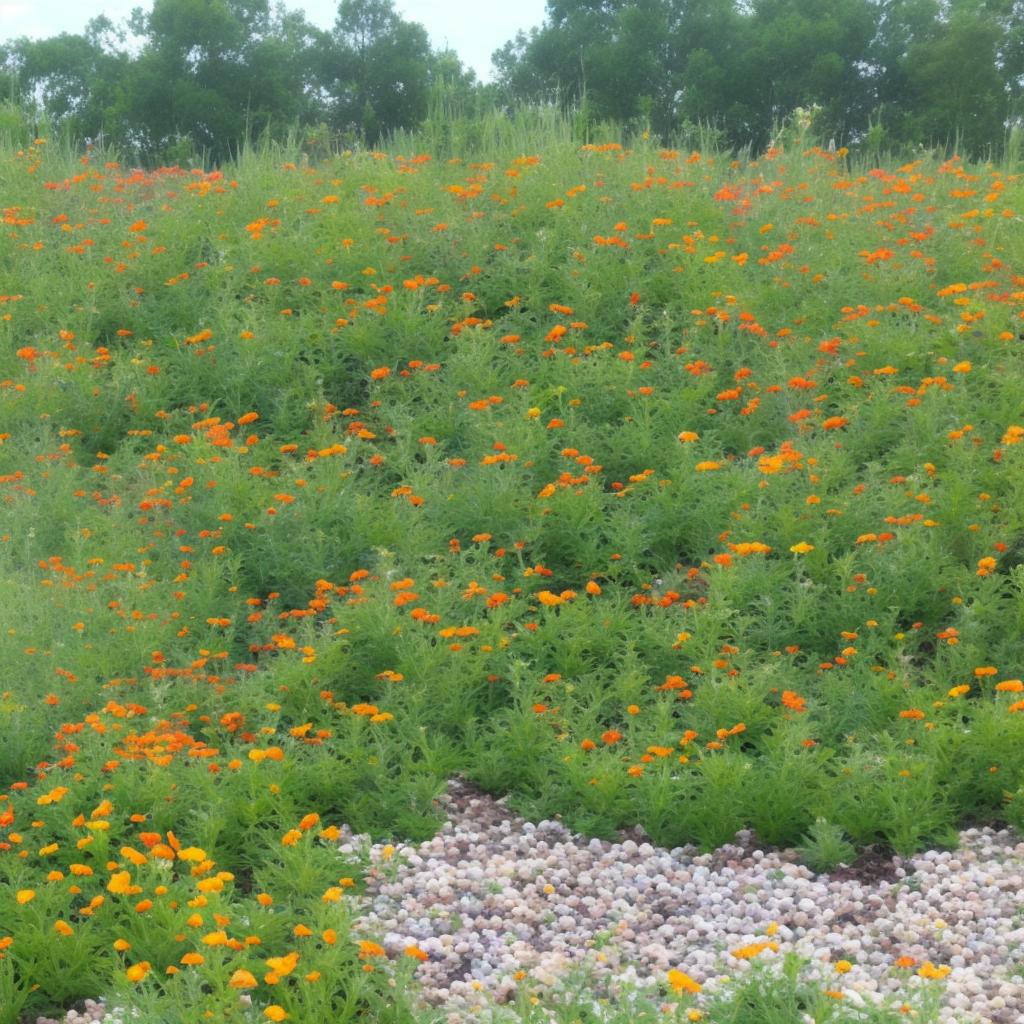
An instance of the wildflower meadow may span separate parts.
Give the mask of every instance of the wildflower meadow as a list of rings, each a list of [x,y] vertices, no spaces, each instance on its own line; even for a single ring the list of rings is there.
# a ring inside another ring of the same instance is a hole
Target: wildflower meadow
[[[286,148],[247,149],[224,168],[135,170],[108,154],[45,140],[0,149],[4,233],[0,245],[0,727],[0,1023],[15,1024],[101,996],[142,1022],[419,1021],[414,975],[429,955],[413,944],[398,958],[352,925],[366,876],[389,865],[337,852],[343,826],[385,841],[430,838],[443,820],[436,800],[454,775],[509,799],[519,812],[601,838],[637,825],[658,845],[715,848],[750,827],[764,845],[799,848],[817,871],[871,848],[902,854],[956,844],[959,827],[1024,823],[1024,185],[1015,168],[937,157],[865,163],[796,138],[758,158],[661,149],[645,139],[578,146],[555,134],[519,137],[509,125],[476,154],[421,151],[412,135],[383,150],[338,153],[311,164]],[[673,970],[649,1019],[752,1021]],[[818,993],[820,1020],[890,1021],[907,1016],[851,1009]],[[919,993],[941,984],[942,967],[929,964]]]

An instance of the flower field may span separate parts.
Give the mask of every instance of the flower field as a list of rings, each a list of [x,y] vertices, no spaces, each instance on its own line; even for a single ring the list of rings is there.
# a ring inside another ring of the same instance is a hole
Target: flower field
[[[170,167],[147,173],[41,141],[0,152],[4,226],[0,252],[0,643],[0,1023],[104,994],[149,1021],[253,1021],[413,1020],[405,994],[426,952],[413,945],[398,959],[350,926],[365,874],[388,866],[339,858],[342,825],[384,839],[429,838],[441,823],[435,799],[454,774],[511,797],[518,811],[600,837],[639,823],[657,845],[716,847],[747,826],[770,846],[802,846],[814,867],[832,868],[850,846],[910,852],[955,843],[959,826],[1024,822],[1024,180],[1004,168],[930,159],[877,168],[817,149],[770,152],[759,161],[613,144],[498,151],[487,161],[360,151],[313,166],[266,151],[210,174]],[[665,988],[685,1020],[696,996],[675,971]]]

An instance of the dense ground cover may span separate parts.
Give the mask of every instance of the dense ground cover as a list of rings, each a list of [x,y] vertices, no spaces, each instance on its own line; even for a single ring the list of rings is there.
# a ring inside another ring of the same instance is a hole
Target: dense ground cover
[[[1021,181],[1007,170],[926,159],[887,168],[852,167],[843,152],[772,152],[756,162],[615,145],[496,151],[478,162],[361,151],[313,168],[254,153],[222,172],[134,171],[96,154],[73,159],[42,142],[2,154],[4,225],[0,264],[0,569],[4,598],[0,830],[0,1020],[115,988],[160,1021],[178,1004],[236,1020],[240,990],[270,1019],[335,1020],[350,1012],[405,1020],[401,991],[423,951],[387,966],[371,937],[348,935],[348,905],[368,864],[339,864],[334,842],[343,823],[385,837],[427,837],[439,825],[435,797],[455,772],[514,797],[517,808],[599,836],[638,822],[658,844],[716,846],[751,825],[765,844],[805,845],[811,862],[826,868],[868,843],[905,852],[954,841],[958,824],[1024,821],[1023,567],[1024,549],[1024,232],[1020,231]]]

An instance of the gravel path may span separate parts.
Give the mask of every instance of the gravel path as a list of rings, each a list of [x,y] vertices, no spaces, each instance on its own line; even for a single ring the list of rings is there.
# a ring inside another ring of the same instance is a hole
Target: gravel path
[[[631,839],[613,843],[576,837],[557,822],[528,823],[507,810],[501,802],[456,781],[447,796],[449,821],[434,839],[415,846],[398,846],[389,862],[380,844],[370,848],[377,865],[361,926],[395,955],[414,942],[432,955],[417,973],[430,1003],[448,1008],[451,1021],[469,1020],[482,997],[506,1001],[516,988],[515,971],[527,971],[532,986],[549,984],[587,954],[598,978],[620,975],[663,982],[667,970],[677,967],[714,990],[716,976],[741,973],[744,965],[726,952],[763,939],[770,922],[776,922],[780,953],[791,949],[821,963],[822,980],[854,1002],[921,983],[912,970],[895,968],[897,957],[948,966],[944,1022],[1024,1023],[1024,841],[1007,831],[969,829],[955,852],[927,852],[910,859],[870,857],[857,869],[816,876],[790,853],[755,849],[748,833],[707,855],[690,848],[669,850]],[[854,966],[839,976],[832,965],[843,958]]]
[[[797,862],[793,852],[757,850],[749,833],[739,833],[737,843],[700,856],[693,848],[659,849],[637,838],[613,843],[576,836],[554,820],[532,824],[510,812],[502,802],[454,780],[444,800],[449,820],[435,838],[418,845],[371,844],[367,837],[347,835],[341,845],[343,852],[368,851],[373,864],[360,931],[378,940],[396,958],[413,942],[431,955],[416,973],[429,1004],[445,1009],[450,1024],[479,1019],[481,1003],[507,1001],[519,985],[552,986],[584,958],[594,973],[595,996],[623,979],[656,990],[670,968],[681,969],[714,992],[725,974],[738,975],[748,966],[727,951],[763,940],[772,921],[780,953],[794,950],[818,964],[823,986],[843,991],[850,1002],[870,1001],[923,982],[912,971],[894,966],[900,956],[949,967],[942,1021],[954,1024],[1022,1024],[1024,1020],[1024,840],[1008,831],[974,828],[961,833],[958,850],[926,853],[907,859],[866,857],[854,868],[819,877]],[[69,1014],[65,1023],[102,1020],[102,1007],[95,1003],[84,1014]],[[844,959],[853,967],[838,975],[834,964]]]

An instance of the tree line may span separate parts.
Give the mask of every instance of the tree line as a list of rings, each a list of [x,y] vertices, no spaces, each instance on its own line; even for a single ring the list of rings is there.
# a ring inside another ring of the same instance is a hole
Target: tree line
[[[521,104],[559,104],[586,124],[609,121],[648,131],[668,141],[697,126],[726,146],[764,148],[777,128],[798,109],[814,111],[814,132],[841,145],[958,145],[966,153],[998,150],[1024,111],[1024,0],[548,0],[544,23],[519,34],[493,54],[494,81],[482,84],[452,51],[432,50],[425,28],[398,15],[391,0],[342,0],[331,30],[314,27],[301,12],[262,0],[154,0],[149,11],[138,8],[120,25],[103,16],[91,20],[83,33],[0,43],[0,96],[6,108],[45,118],[78,139],[103,140],[150,161],[199,154],[218,162],[235,152],[243,139],[301,128],[309,138],[377,142],[398,130],[421,126],[439,97],[447,111],[507,110]]]

